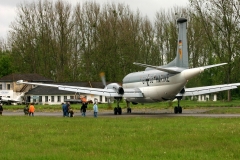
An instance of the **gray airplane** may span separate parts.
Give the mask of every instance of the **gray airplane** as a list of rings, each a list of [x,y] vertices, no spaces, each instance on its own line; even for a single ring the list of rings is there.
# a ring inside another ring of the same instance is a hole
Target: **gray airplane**
[[[178,36],[177,52],[175,59],[166,65],[160,66],[154,66],[145,64],[137,63],[133,63],[140,66],[146,67],[147,68],[143,71],[131,73],[127,75],[123,78],[122,86],[116,83],[106,84],[104,89],[61,85],[38,83],[24,82],[23,80],[19,80],[18,83],[23,84],[39,85],[52,87],[56,87],[61,90],[76,92],[80,93],[106,96],[107,98],[119,100],[118,101],[117,107],[114,108],[114,114],[121,114],[123,110],[119,106],[119,101],[123,98],[126,100],[128,108],[128,112],[131,112],[130,105],[130,101],[134,104],[141,103],[147,103],[158,102],[177,99],[179,104],[174,109],[174,113],[182,113],[182,108],[179,103],[183,96],[193,96],[217,92],[226,90],[235,89],[240,83],[226,84],[210,86],[199,87],[191,88],[186,88],[185,86],[190,79],[196,76],[201,73],[206,69],[223,65],[228,63],[224,63],[218,64],[189,69],[188,62],[187,37],[187,19],[183,18],[179,18],[177,21],[179,31]]]

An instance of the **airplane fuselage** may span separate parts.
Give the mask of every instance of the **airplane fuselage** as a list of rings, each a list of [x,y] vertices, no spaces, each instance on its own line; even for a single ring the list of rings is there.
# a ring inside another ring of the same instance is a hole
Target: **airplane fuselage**
[[[139,88],[145,96],[142,98],[126,98],[127,101],[138,103],[161,102],[160,101],[170,100],[174,99],[177,94],[183,89],[187,82],[187,81],[184,75],[180,73],[178,74],[169,74],[169,73],[157,70],[150,70],[148,71],[143,71],[131,73],[124,77],[123,82],[123,88]]]

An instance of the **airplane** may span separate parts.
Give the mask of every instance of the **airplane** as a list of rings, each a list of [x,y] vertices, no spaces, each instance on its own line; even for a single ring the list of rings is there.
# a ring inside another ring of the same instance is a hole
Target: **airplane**
[[[127,103],[127,108],[128,113],[131,113],[130,102],[133,104],[142,103],[149,103],[165,101],[170,101],[176,99],[178,100],[178,106],[174,106],[174,113],[182,113],[182,108],[179,103],[183,96],[193,96],[217,92],[226,90],[235,89],[240,85],[240,83],[225,84],[209,86],[189,88],[185,87],[188,81],[192,78],[198,75],[206,69],[214,67],[221,66],[228,63],[223,63],[205,66],[194,68],[189,68],[188,61],[187,38],[187,18],[177,18],[178,32],[178,40],[176,56],[174,60],[167,64],[162,66],[156,66],[134,62],[133,64],[141,66],[146,67],[144,71],[134,72],[129,74],[124,77],[122,82],[122,86],[117,83],[111,83],[107,85],[104,81],[105,89],[71,86],[53,84],[37,83],[25,82],[22,80],[17,81],[18,84],[22,84],[39,85],[52,87],[56,87],[60,90],[70,91],[74,92],[87,94],[100,95],[105,96],[110,99],[117,99],[117,107],[114,108],[114,114],[122,114],[122,110],[119,106],[119,102],[123,97]]]
[[[0,96],[0,102],[3,104],[7,104],[8,105],[14,103],[20,103],[21,101],[21,96],[17,97],[19,98],[14,99],[4,96]]]

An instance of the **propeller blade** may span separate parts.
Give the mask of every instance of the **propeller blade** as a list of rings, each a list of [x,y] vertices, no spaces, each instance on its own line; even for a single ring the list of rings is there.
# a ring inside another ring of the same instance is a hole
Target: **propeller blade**
[[[101,72],[100,75],[103,85],[106,87],[106,82],[105,73],[103,72]]]

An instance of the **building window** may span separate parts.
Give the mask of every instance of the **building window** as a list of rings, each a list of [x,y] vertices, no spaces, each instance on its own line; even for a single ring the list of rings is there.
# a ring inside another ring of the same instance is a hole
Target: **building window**
[[[10,84],[7,84],[7,90],[10,90]]]
[[[2,84],[0,84],[0,90],[2,90]]]
[[[105,98],[105,102],[108,102],[108,100],[106,96]]]
[[[45,102],[48,102],[48,96],[45,96]]]
[[[102,102],[102,96],[100,96],[100,102]]]
[[[70,96],[70,99],[74,99],[74,96]]]
[[[68,99],[67,98],[67,96],[64,96],[64,100]]]
[[[61,96],[57,96],[57,102],[61,102]]]
[[[54,96],[51,96],[51,102],[54,102]]]
[[[42,102],[42,96],[39,96],[39,102]]]

